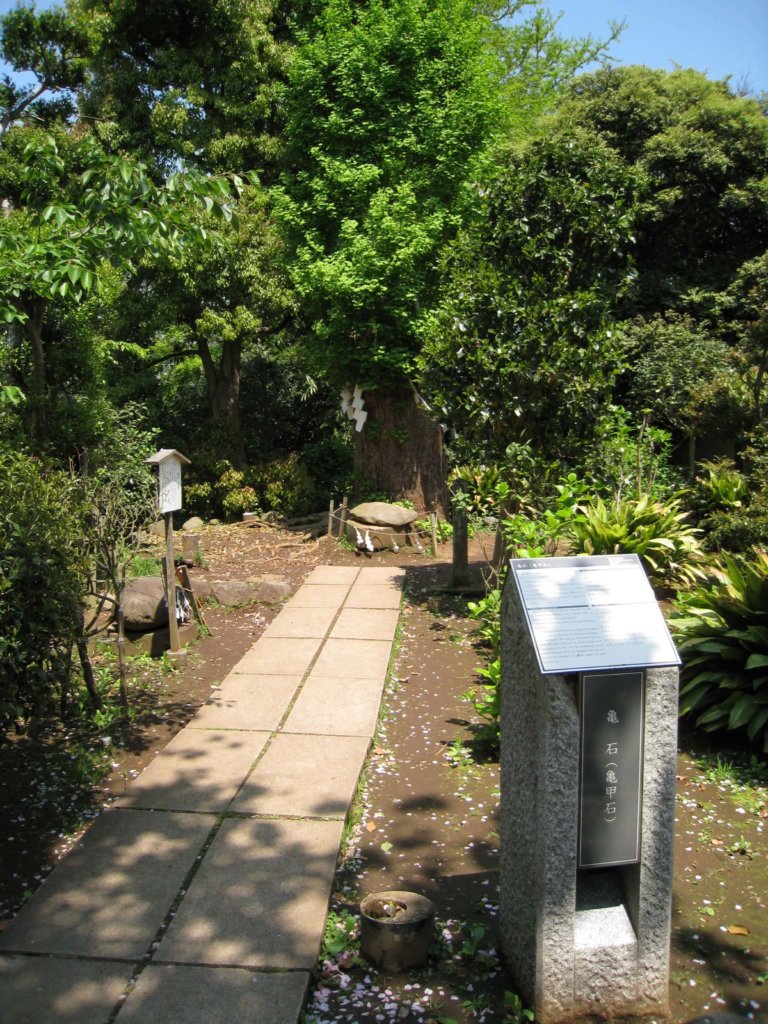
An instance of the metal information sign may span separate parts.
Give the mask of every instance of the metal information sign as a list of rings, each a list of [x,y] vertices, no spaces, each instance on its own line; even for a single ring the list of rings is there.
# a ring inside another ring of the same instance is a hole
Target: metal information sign
[[[636,863],[639,859],[640,828],[642,804],[643,727],[644,717],[644,674],[640,671],[586,674],[580,677],[580,716],[581,730],[579,844],[578,865],[581,869]]]
[[[634,555],[597,556],[510,560],[512,574],[519,593],[542,674],[561,674],[615,668],[677,665],[680,660],[638,556]]]

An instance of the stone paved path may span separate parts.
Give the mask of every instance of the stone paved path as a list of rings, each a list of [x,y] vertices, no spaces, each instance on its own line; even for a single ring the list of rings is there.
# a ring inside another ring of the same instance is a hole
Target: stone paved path
[[[232,1024],[296,1024],[320,945],[342,828],[375,727],[399,611],[404,573],[402,569],[320,566],[314,572],[196,716],[148,766],[111,810],[102,814],[0,937],[0,1021],[4,1024]]]

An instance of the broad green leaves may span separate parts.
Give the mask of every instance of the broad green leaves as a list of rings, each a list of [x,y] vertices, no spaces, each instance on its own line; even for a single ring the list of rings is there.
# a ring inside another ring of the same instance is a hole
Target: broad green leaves
[[[501,122],[500,64],[494,64],[487,42],[491,23],[463,0],[380,0],[360,7],[345,0],[332,0],[318,15],[292,62],[288,98],[288,138],[295,169],[285,176],[277,208],[295,249],[293,279],[311,324],[310,353],[316,366],[339,381],[393,382],[409,375],[419,344],[416,328],[422,308],[434,299],[437,283],[437,253],[458,227],[463,190],[475,160]]]
[[[545,136],[520,154],[513,154],[485,198],[485,208],[479,220],[461,235],[446,266],[451,279],[441,308],[429,319],[421,362],[422,384],[446,420],[465,438],[480,442],[485,458],[498,459],[513,440],[529,440],[543,458],[572,459],[595,432],[599,420],[610,401],[614,380],[621,365],[621,351],[609,322],[617,297],[631,280],[631,255],[636,182],[631,172],[593,135],[578,132]]]
[[[195,206],[203,205],[226,221],[232,217],[233,197],[226,179],[176,174],[163,186],[151,181],[143,165],[122,156],[105,152],[92,137],[61,134],[57,136],[33,132],[15,168],[14,195],[0,223],[0,316],[6,322],[28,319],[34,301],[79,301],[98,286],[101,269],[106,262],[130,262],[149,251],[169,257],[193,237],[203,238],[206,230],[195,220]]]

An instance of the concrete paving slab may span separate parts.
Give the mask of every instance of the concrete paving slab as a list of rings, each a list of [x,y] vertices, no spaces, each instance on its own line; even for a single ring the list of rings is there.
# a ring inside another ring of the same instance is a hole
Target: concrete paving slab
[[[228,676],[188,724],[187,729],[241,729],[271,732],[276,729],[301,681],[302,675],[291,676],[244,674],[235,673]]]
[[[133,975],[133,964],[112,964],[95,961],[81,961],[44,956],[14,956],[0,955],[0,1020],[9,1024],[101,1024],[110,1017]]]
[[[263,634],[264,637],[275,637],[324,638],[329,630],[337,613],[336,604],[325,607],[301,607],[289,606],[280,613]]]
[[[56,958],[0,955],[0,1019],[6,1024],[103,1024],[111,1015],[134,973],[134,964]]]
[[[392,646],[390,641],[377,640],[329,639],[325,643],[312,671],[313,675],[343,678],[375,678],[386,674]]]
[[[243,969],[152,964],[142,972],[135,989],[130,995],[119,1016],[120,1024],[147,1024],[154,1021],[164,1024],[287,1024],[296,1024],[303,1004],[309,979],[308,972],[258,973]]]
[[[392,641],[396,631],[399,615],[398,609],[343,608],[330,634],[332,639],[363,639]]]
[[[233,673],[289,675],[303,675],[309,667],[321,644],[321,639],[268,638],[262,637],[234,668]]]
[[[402,592],[398,587],[355,584],[350,590],[345,603],[345,608],[397,609],[399,609],[402,598]]]
[[[369,745],[369,737],[295,734],[282,733],[276,736],[262,759],[246,781],[231,807],[231,811],[244,813],[345,818]]]
[[[155,963],[164,962],[310,970],[314,966],[323,931],[331,885],[343,824],[341,819],[333,821],[301,820],[225,819],[155,956]]]
[[[0,936],[0,950],[121,958],[138,960],[143,956],[172,903],[214,823],[212,816],[197,814],[176,814],[145,811],[116,810],[101,814],[78,844],[60,863]]]
[[[115,802],[118,807],[169,810],[222,812],[226,809],[270,736],[270,732],[183,729],[129,786],[124,796]]]
[[[310,675],[303,688],[283,728],[283,733],[324,734],[334,736],[364,736],[372,739],[376,725],[385,681],[383,676],[378,679],[341,679]]]
[[[306,579],[304,584],[350,584],[354,582],[360,570],[356,567],[336,566],[325,565],[315,567]]]
[[[383,585],[396,586],[401,590],[404,583],[406,573],[404,569],[397,567],[380,567],[371,566],[360,569],[356,582],[361,585]]]
[[[350,584],[342,584],[316,585],[304,584],[291,599],[288,607],[292,609],[315,607],[340,607],[349,592]]]

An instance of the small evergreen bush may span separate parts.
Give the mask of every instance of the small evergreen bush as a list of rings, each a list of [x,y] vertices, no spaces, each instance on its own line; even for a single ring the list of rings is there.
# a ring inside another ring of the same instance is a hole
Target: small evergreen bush
[[[69,475],[23,453],[0,451],[0,569],[0,742],[14,721],[46,714],[69,675],[72,649],[81,628],[82,606],[87,568],[84,539],[88,509],[79,487]]]

